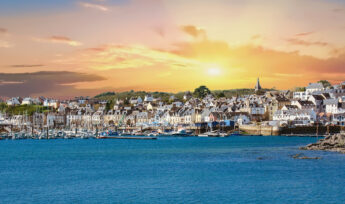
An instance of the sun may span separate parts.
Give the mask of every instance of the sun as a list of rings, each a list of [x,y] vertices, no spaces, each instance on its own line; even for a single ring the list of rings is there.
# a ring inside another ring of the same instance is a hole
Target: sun
[[[221,74],[221,69],[218,67],[210,67],[212,68],[208,68],[207,71],[208,75],[213,76],[217,76]]]

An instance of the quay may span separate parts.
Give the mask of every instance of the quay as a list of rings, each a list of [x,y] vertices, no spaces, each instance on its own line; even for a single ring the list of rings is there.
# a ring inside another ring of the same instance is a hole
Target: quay
[[[143,140],[157,140],[157,137],[127,137],[117,136],[119,137],[115,136],[117,137],[99,136],[101,137],[97,137],[97,139],[128,139]]]

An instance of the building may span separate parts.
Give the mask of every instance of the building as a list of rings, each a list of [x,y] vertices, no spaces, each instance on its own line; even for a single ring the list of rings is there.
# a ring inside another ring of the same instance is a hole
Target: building
[[[260,83],[259,79],[258,77],[257,82],[255,86],[255,91],[258,91],[262,89]]]

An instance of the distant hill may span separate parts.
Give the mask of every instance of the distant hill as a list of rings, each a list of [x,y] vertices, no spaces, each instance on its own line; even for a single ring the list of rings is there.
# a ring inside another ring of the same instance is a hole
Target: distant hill
[[[238,89],[220,90],[215,90],[211,92],[216,96],[226,97],[228,98],[236,96],[241,96],[255,94],[255,89],[249,89],[243,88],[245,89]],[[259,92],[262,93],[263,93],[267,91],[272,91],[275,89],[263,89]]]
[[[139,91],[135,91],[130,91],[116,93],[114,92],[108,92],[102,93],[94,97],[94,98],[104,100],[114,100],[118,99],[123,100],[128,100],[132,97],[136,97],[140,96],[143,100],[147,94],[151,94],[154,98],[158,98],[159,97],[164,101],[169,101],[170,96],[175,96],[176,99],[182,100],[185,93],[185,92],[172,93],[164,92],[153,92]],[[225,97],[229,98],[235,96],[240,96],[254,94],[256,90],[252,89],[232,89],[228,90],[214,90],[210,92],[216,97]],[[264,89],[261,91],[269,91],[274,89]]]
[[[144,101],[145,96],[149,94],[151,94],[154,98],[158,98],[158,97],[162,98],[163,101],[168,101],[171,95],[181,95],[181,99],[182,98],[184,93],[175,94],[171,93],[161,92],[153,92],[139,91],[135,91],[131,90],[133,91],[120,92],[118,93],[110,92],[102,93],[94,97],[94,98],[104,100],[114,100],[118,99],[123,100],[128,100],[132,97],[138,97],[140,96]]]
[[[111,96],[115,96],[116,95],[115,92],[105,92],[100,94],[99,94],[94,97],[95,98],[99,99],[97,98],[99,98]]]

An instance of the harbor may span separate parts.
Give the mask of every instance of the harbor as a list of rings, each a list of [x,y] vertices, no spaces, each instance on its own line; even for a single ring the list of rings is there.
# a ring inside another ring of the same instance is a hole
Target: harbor
[[[201,138],[197,137],[161,137],[155,140],[90,139],[14,140],[0,140],[0,147],[1,160],[0,164],[1,174],[0,185],[5,187],[0,192],[3,203],[63,203],[67,202],[90,203],[111,203],[115,201],[121,203],[141,203],[149,196],[149,203],[159,203],[163,200],[167,203],[202,203],[210,199],[216,203],[223,203],[230,200],[236,203],[249,203],[263,196],[265,202],[275,203],[278,199],[291,203],[298,203],[300,197],[308,197],[311,203],[326,203],[331,200],[339,203],[343,202],[345,175],[344,171],[345,157],[341,154],[331,152],[298,150],[298,147],[317,142],[315,137],[246,136],[218,137]],[[321,158],[316,160],[295,159],[290,156],[302,153],[309,158]],[[328,179],[334,172],[336,172],[337,179]],[[277,190],[285,192],[281,193],[268,194]],[[292,188],[294,193],[285,193]],[[320,195],[315,197],[315,191]],[[315,178],[319,182],[312,182]]]

